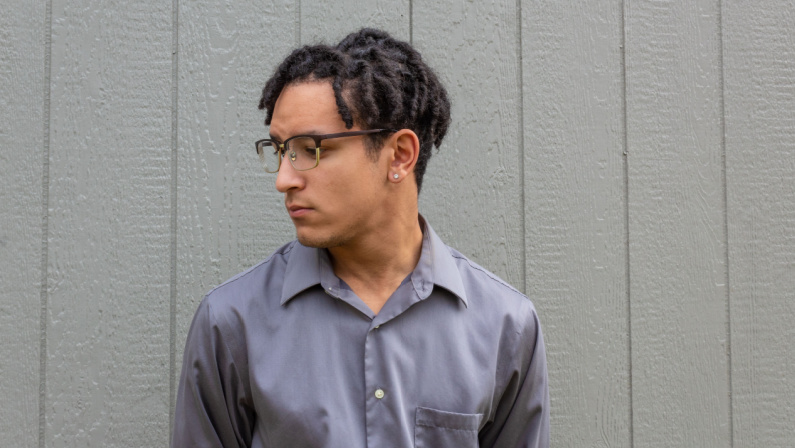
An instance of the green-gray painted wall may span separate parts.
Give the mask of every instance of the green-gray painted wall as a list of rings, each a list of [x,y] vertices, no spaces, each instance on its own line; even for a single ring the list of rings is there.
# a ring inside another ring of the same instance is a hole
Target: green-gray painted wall
[[[298,44],[335,41],[360,26],[377,26],[413,43],[442,77],[453,99],[453,124],[442,148],[432,159],[419,205],[444,240],[525,292],[538,307],[547,342],[551,390],[553,447],[795,447],[795,153],[795,5],[792,1],[562,1],[293,0],[237,1],[0,0],[0,336],[0,445],[12,447],[166,447],[182,348],[195,307],[208,289],[258,261],[294,235],[271,177],[257,168],[252,142],[266,133],[256,106],[260,89],[278,61]]]

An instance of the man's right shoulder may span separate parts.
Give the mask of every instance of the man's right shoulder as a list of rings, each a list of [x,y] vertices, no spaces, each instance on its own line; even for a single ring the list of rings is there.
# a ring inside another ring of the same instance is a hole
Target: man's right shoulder
[[[274,301],[278,302],[281,292],[282,282],[289,260],[292,251],[298,243],[296,239],[278,248],[266,258],[248,269],[237,274],[212,289],[206,294],[205,299],[215,307],[226,305],[243,305],[251,302]]]

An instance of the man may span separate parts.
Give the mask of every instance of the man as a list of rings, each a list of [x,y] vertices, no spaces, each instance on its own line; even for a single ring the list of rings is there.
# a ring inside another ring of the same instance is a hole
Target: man
[[[528,298],[445,244],[418,213],[418,196],[432,146],[439,146],[448,128],[450,104],[443,86],[413,47],[378,30],[364,29],[347,37],[335,47],[322,45],[299,48],[284,60],[263,90],[259,108],[266,109],[270,138],[256,142],[267,171],[276,173],[276,188],[281,192],[298,236],[259,264],[211,291],[200,304],[188,336],[177,402],[172,445],[176,447],[515,447],[548,447],[549,405],[544,344],[536,312]]]

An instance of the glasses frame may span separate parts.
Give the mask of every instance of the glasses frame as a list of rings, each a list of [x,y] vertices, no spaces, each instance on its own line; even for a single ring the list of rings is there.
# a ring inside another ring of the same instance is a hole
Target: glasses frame
[[[321,146],[321,141],[336,138],[376,134],[384,132],[397,132],[393,129],[369,129],[371,130],[351,131],[328,134],[304,134],[293,136],[287,139],[283,143],[273,138],[262,139],[255,142],[255,150],[260,157],[265,158],[263,153],[266,142],[271,143],[275,143],[279,151],[278,164],[275,170],[271,171],[264,167],[266,172],[273,173],[277,173],[281,167],[282,161],[285,155],[290,149],[290,142],[298,138],[311,138],[315,144],[315,162],[311,167],[301,169],[296,167],[293,161],[295,157],[290,157],[290,163],[296,171],[306,171],[314,168],[318,166]]]

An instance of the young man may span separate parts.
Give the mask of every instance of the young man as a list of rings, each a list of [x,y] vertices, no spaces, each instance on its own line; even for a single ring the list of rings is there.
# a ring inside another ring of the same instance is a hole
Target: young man
[[[188,336],[176,408],[172,446],[179,447],[547,447],[549,442],[549,403],[544,344],[536,311],[527,297],[443,243],[418,212],[418,196],[432,147],[441,143],[449,124],[449,103],[443,86],[413,47],[378,30],[362,29],[334,47],[321,45],[299,48],[284,60],[263,90],[260,108],[265,109],[271,137],[256,143],[266,170],[276,173],[276,188],[284,194],[286,208],[296,228],[297,240],[286,244],[259,264],[211,291],[200,304]]]

